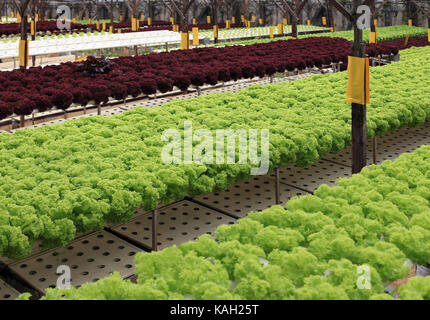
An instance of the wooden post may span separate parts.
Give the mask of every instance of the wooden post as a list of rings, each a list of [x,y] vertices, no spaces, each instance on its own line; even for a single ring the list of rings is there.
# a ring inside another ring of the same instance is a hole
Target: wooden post
[[[352,174],[359,173],[366,165],[366,105],[352,103]],[[362,30],[358,28],[357,23],[358,18],[357,9],[360,4],[358,0],[353,0],[353,7],[352,18],[354,29],[354,42],[353,42],[351,55],[357,57],[365,57],[365,44],[362,43],[362,38],[363,34]]]
[[[331,32],[335,32],[335,25],[333,13],[333,8],[331,3],[330,0],[327,4],[327,15],[329,26],[331,30]]]
[[[158,215],[158,211],[156,208],[152,213],[152,247],[153,251],[157,251],[158,249],[158,232],[157,227],[158,223],[157,222]]]
[[[377,164],[377,139],[376,134],[373,138],[372,144],[373,154],[373,164]]]
[[[275,168],[275,200],[276,204],[280,204],[281,203],[280,196],[280,183],[279,168],[277,165]]]

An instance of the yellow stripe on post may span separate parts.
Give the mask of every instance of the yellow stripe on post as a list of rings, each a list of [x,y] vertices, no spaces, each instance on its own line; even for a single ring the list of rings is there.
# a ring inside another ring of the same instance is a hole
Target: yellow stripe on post
[[[76,18],[73,18],[72,21],[73,24],[77,23],[76,22]]]
[[[283,18],[283,25],[287,25],[288,23],[287,24],[287,19],[285,18]]]
[[[113,33],[114,29],[113,31],[113,26],[109,26],[109,32],[112,33]]]
[[[365,58],[349,56],[348,59],[348,80],[346,100],[347,102],[359,104],[364,105],[369,103],[369,58]]]
[[[234,23],[235,25],[235,17],[232,17],[232,21],[231,19],[233,25]]]
[[[35,17],[35,21],[38,22],[39,20],[39,14],[36,14]]]
[[[136,23],[136,31],[139,31],[140,25],[140,23],[138,19],[135,19]]]
[[[277,29],[277,33],[278,35],[282,35],[284,33],[283,31],[284,27],[283,24],[278,24]]]
[[[196,25],[196,20],[194,17],[192,20],[192,24],[195,25]]]
[[[98,20],[96,23],[96,29],[99,30],[100,28],[100,23]]]
[[[92,24],[92,19],[90,17],[88,20],[88,24]]]
[[[251,20],[254,24],[256,20],[256,19],[254,15],[252,15]]]
[[[322,18],[322,22],[323,26],[326,26],[327,25],[327,21],[326,17],[323,16]]]
[[[307,25],[310,26],[311,26],[311,21],[309,18],[307,21]]]
[[[141,14],[140,19],[142,21],[144,21],[144,14]]]
[[[14,18],[14,11],[12,9],[10,17],[13,18]]]
[[[122,14],[121,16],[120,14],[120,22],[122,22],[123,18]]]
[[[263,19],[261,18],[259,18],[259,24],[262,25],[263,25]]]
[[[241,15],[241,22],[245,22],[245,20],[244,15]]]
[[[118,32],[116,33],[121,34],[122,33],[121,29],[118,29]]]
[[[173,26],[174,23],[174,18],[172,17],[170,17],[170,21]]]
[[[229,29],[231,27],[230,22],[230,20],[226,20],[226,28]]]
[[[19,63],[20,67],[24,67],[28,66],[29,55],[28,48],[28,40],[20,40],[19,45]]]
[[[31,21],[30,28],[31,35],[34,36],[36,35],[36,25],[35,21]]]
[[[408,25],[410,26],[414,26],[413,25],[412,19],[409,19],[408,21]]]
[[[274,30],[273,26],[270,26],[269,29],[270,38],[274,38]]]
[[[213,27],[214,38],[218,38],[218,27],[219,26],[215,25]]]
[[[148,17],[147,22],[148,26],[151,26],[152,24],[152,18],[150,17]]]
[[[102,25],[102,30],[105,31],[106,29],[106,22],[103,22]]]
[[[369,43],[376,43],[377,37],[377,36],[376,32],[370,32],[369,37]]]
[[[378,19],[374,19],[374,25],[376,29],[378,26]]]
[[[404,45],[407,46],[408,45],[409,37],[410,39],[410,34],[407,34],[405,40]]]
[[[430,27],[428,30],[428,41],[430,44]]]
[[[192,28],[193,36],[193,46],[198,46],[199,44],[199,38],[198,31],[198,27],[194,27]]]
[[[209,16],[207,16],[207,24],[210,24],[211,22],[211,17]]]
[[[188,44],[189,46],[188,32],[181,32],[181,49],[184,50],[189,49]]]

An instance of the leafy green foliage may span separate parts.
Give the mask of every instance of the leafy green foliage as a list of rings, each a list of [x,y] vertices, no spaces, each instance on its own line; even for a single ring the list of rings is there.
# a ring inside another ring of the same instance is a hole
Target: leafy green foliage
[[[388,282],[407,276],[408,268],[404,265],[408,258],[416,262],[429,262],[428,236],[429,204],[420,194],[419,189],[429,183],[428,168],[430,157],[430,146],[424,146],[410,154],[403,154],[394,162],[387,161],[378,166],[372,165],[351,178],[338,180],[339,186],[331,188],[323,185],[313,195],[292,199],[286,207],[274,206],[260,213],[255,212],[231,226],[221,225],[216,232],[216,241],[209,235],[202,236],[195,241],[168,248],[158,252],[140,253],[135,258],[138,284],[122,281],[117,274],[96,283],[86,284],[79,289],[63,290],[48,290],[46,299],[175,299],[349,299],[358,300],[393,299],[390,295],[384,294],[384,287]],[[409,280],[408,284],[400,288],[399,295],[401,299],[430,299],[430,277],[424,278],[417,277]],[[370,216],[362,206],[371,201],[377,204],[377,199],[406,215],[407,222],[381,219],[378,215]],[[361,287],[359,267],[368,267],[368,286]],[[407,193],[415,204],[408,206],[398,198]],[[391,193],[386,184],[377,184],[385,178],[391,178]],[[403,173],[407,167],[417,179],[411,180]],[[418,209],[413,214],[411,207]],[[423,220],[423,227],[418,225]]]
[[[416,277],[409,279],[407,283],[399,288],[398,293],[400,298],[406,300],[430,300],[430,277]]]
[[[398,26],[390,26],[377,28],[377,35],[378,41],[388,41],[392,40],[405,38],[408,33],[412,37],[423,36],[427,35],[427,28],[413,26],[402,25]],[[266,39],[260,39],[242,40],[229,42],[225,42],[214,45],[216,46],[237,45],[248,45],[258,43],[264,43],[281,40],[287,40],[291,37],[276,37],[278,38]],[[332,33],[320,33],[316,34],[300,35],[299,38],[318,37],[336,37],[343,38],[347,40],[352,41],[354,37],[353,31],[339,31]],[[363,32],[363,41],[368,43],[370,31],[366,28]]]
[[[183,131],[184,119],[192,121],[194,130],[205,128],[214,131],[220,128],[270,128],[270,169],[277,165],[297,164],[304,165],[314,162],[329,152],[337,152],[350,143],[351,118],[349,104],[345,102],[346,72],[327,75],[318,75],[299,81],[263,86],[254,86],[236,93],[214,94],[184,101],[173,101],[160,108],[136,108],[118,116],[82,118],[65,123],[0,135],[0,231],[0,256],[19,258],[28,254],[34,240],[41,239],[45,245],[63,245],[72,240],[76,232],[85,232],[103,228],[106,222],[128,221],[136,208],[152,209],[158,205],[202,193],[225,189],[236,181],[249,177],[251,165],[165,165],[161,163],[161,151],[165,143],[161,139],[163,130],[174,128]],[[290,235],[276,236],[270,244],[264,235],[277,233],[277,229],[260,230],[261,235],[247,243],[262,245],[267,253],[277,246],[288,248],[307,240],[312,231],[343,216],[336,226],[345,228],[344,241],[332,240],[346,245],[348,241],[359,241],[364,245],[375,241],[383,234],[382,225],[393,223],[407,227],[409,218],[425,210],[430,196],[430,185],[420,183],[413,199],[407,189],[423,178],[424,172],[417,170],[408,172],[383,165],[383,170],[391,170],[387,175],[379,175],[372,169],[366,169],[363,174],[340,182],[345,188],[320,189],[315,197],[303,197],[300,203],[301,211],[316,214],[312,219],[302,215],[295,217],[300,220],[299,231],[303,237]],[[402,52],[402,62],[371,70],[371,103],[368,107],[368,136],[380,135],[407,125],[412,126],[421,124],[430,117],[430,98],[427,89],[430,85],[430,48],[415,48]],[[349,221],[364,223],[367,228],[352,227]],[[284,221],[283,224],[294,226],[298,227],[298,221]],[[295,211],[299,208],[293,200],[287,206]],[[356,194],[356,188],[372,191]]]

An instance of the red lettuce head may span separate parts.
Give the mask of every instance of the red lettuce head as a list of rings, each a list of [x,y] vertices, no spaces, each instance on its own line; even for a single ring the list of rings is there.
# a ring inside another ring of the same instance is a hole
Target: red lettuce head
[[[60,109],[65,110],[70,107],[73,101],[73,95],[70,93],[66,91],[60,90],[56,90],[51,97],[51,101],[53,105]]]
[[[26,97],[24,97],[14,103],[14,113],[18,115],[29,115],[32,113],[36,106],[34,102],[30,99]]]
[[[0,120],[4,119],[12,115],[14,112],[13,104],[4,102],[0,102]]]

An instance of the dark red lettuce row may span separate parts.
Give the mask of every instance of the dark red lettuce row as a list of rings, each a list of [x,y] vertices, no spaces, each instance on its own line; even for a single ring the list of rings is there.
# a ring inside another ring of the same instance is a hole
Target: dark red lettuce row
[[[173,90],[174,86],[186,91],[190,86],[214,85],[219,82],[272,75],[277,72],[291,71],[311,67],[321,67],[332,62],[343,62],[345,66],[351,50],[351,43],[345,39],[317,37],[302,39],[277,41],[244,46],[231,46],[220,48],[210,47],[151,54],[133,57],[120,57],[111,60],[111,66],[103,72],[92,73],[90,78],[83,71],[79,63],[66,63],[58,65],[0,72],[0,119],[7,117],[14,113],[20,115],[29,115],[35,110],[44,111],[54,107],[65,110],[74,103],[85,106],[91,101],[100,104],[108,102],[110,97],[121,101],[129,96],[135,97],[152,94],[158,91],[163,93]],[[367,46],[367,53],[371,56],[382,54],[395,54],[405,45],[395,41],[390,41]],[[410,44],[421,44],[423,40],[412,38]]]
[[[41,21],[37,23],[37,31],[45,33],[49,31],[49,32],[57,34],[59,33],[63,33],[64,31],[58,29],[57,25],[57,21]],[[6,24],[0,24],[0,36],[5,35],[14,35],[20,33],[20,24],[16,23],[10,23]],[[162,21],[156,20],[152,22],[151,27],[147,28],[141,28],[140,32],[141,31],[145,31],[162,30],[171,29],[171,23],[167,21]],[[88,29],[96,30],[98,24],[83,24],[71,23],[71,29],[75,31],[84,31]],[[131,22],[121,22],[119,23],[106,23],[107,29],[112,26],[116,29],[131,29]],[[147,26],[147,21],[139,22],[141,27]],[[27,31],[30,32],[30,23]]]

